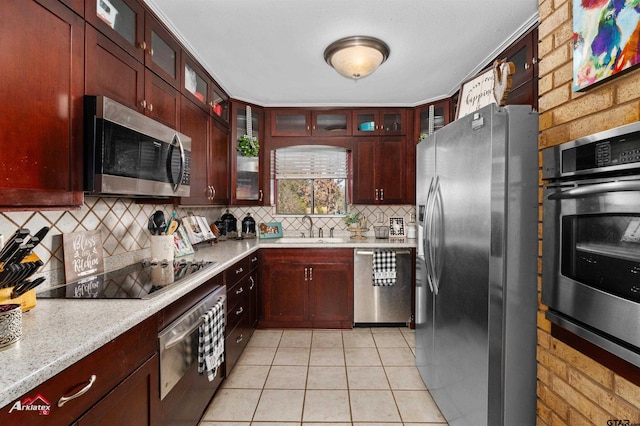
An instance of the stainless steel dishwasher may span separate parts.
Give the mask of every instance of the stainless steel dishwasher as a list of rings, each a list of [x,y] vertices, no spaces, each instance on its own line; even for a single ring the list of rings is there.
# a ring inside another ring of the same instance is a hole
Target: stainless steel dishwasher
[[[395,252],[396,264],[396,282],[389,286],[373,286],[373,257],[375,249],[354,249],[354,325],[409,325],[411,321],[411,290],[413,272],[411,250],[406,248],[400,249],[383,249]]]

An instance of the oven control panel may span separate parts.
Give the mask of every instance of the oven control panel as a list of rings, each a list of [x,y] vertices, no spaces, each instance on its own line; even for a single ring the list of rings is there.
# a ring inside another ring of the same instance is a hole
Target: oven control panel
[[[640,132],[636,132],[630,134],[579,144],[561,149],[561,167],[562,175],[591,173],[601,171],[609,171],[619,169],[627,169],[640,168]]]

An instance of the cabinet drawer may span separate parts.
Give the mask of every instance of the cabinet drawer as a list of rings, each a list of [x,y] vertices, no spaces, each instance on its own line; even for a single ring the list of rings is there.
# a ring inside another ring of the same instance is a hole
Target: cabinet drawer
[[[234,305],[228,304],[227,307],[227,313],[226,330],[232,330],[245,316],[249,315],[249,297],[243,297],[237,300],[237,303],[233,304]],[[248,295],[248,291],[246,294]]]
[[[246,275],[253,269],[257,267],[258,263],[258,254],[254,252],[243,259],[237,262],[232,266],[225,270],[225,282],[229,288],[235,283],[242,277]]]
[[[252,330],[249,323],[249,315],[244,315],[239,324],[234,328],[231,331],[228,335],[225,342],[225,369],[226,377],[230,372],[246,346],[251,336]]]
[[[249,294],[255,283],[255,279],[251,275],[247,275],[242,278],[235,284],[231,286],[227,286],[227,306],[233,306],[241,301],[249,298]]]
[[[34,425],[71,424],[147,360],[157,350],[157,317],[153,316],[128,331],[24,395],[20,400],[27,398],[43,398],[50,403],[50,415],[39,416],[37,411],[14,411],[8,414],[15,402],[8,404],[0,413],[0,424],[25,424]],[[88,386],[91,376],[95,376],[95,381],[83,395],[68,401],[61,407],[57,407],[61,397],[74,395]]]

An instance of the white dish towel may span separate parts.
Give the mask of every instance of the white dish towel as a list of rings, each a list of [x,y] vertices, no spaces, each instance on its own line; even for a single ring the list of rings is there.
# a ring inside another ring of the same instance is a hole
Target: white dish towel
[[[213,307],[202,315],[203,322],[199,327],[198,358],[198,371],[200,375],[206,371],[209,382],[214,380],[218,369],[224,361],[224,343],[225,323],[224,300],[220,299]]]
[[[375,250],[373,256],[373,262],[372,266],[373,274],[373,286],[390,286],[395,284],[396,280],[396,260],[395,251],[391,250]]]

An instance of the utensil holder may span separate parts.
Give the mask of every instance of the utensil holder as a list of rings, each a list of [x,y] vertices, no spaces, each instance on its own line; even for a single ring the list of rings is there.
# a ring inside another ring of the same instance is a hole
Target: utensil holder
[[[19,340],[22,334],[22,310],[20,304],[0,304],[0,349],[4,348],[14,343]]]
[[[170,263],[173,262],[175,253],[174,239],[174,235],[153,235],[150,237],[151,243],[151,258],[160,261],[166,261]]]

